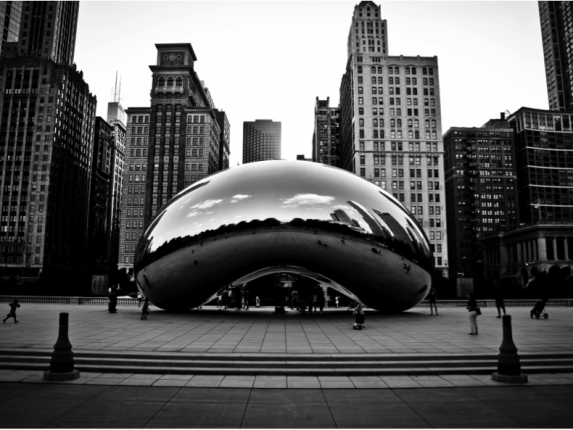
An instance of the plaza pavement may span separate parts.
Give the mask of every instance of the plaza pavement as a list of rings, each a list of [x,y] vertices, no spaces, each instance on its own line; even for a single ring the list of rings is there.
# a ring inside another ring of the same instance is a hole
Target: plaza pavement
[[[83,373],[79,379],[62,383],[44,382],[40,372],[0,369],[0,427],[103,428],[141,427],[152,428],[198,427],[293,428],[375,427],[536,428],[573,428],[573,373],[529,375],[529,384],[513,385],[492,381],[490,375],[370,376],[259,376]],[[443,308],[438,317],[429,315],[428,309],[419,308],[397,315],[383,315],[367,312],[367,330],[352,331],[352,316],[342,310],[328,310],[323,315],[273,314],[271,308],[256,309],[251,312],[206,308],[185,314],[172,314],[153,308],[147,321],[140,321],[140,309],[134,306],[119,307],[118,314],[109,314],[104,306],[24,304],[18,311],[19,325],[10,321],[0,326],[0,348],[52,349],[58,334],[58,313],[70,313],[69,338],[75,350],[142,351],[302,353],[358,354],[497,353],[501,342],[501,322],[495,309],[486,308],[479,320],[479,336],[468,336],[469,326],[465,309]],[[573,348],[570,332],[573,322],[572,308],[548,308],[549,320],[530,320],[528,308],[507,308],[513,319],[513,338],[520,352],[572,352]]]
[[[272,308],[253,309],[246,311],[226,310],[220,311],[212,307],[177,314],[164,312],[152,306],[147,321],[141,321],[138,306],[119,306],[117,314],[109,314],[105,305],[59,305],[23,304],[18,311],[19,325],[11,320],[0,326],[0,348],[25,348],[52,349],[58,336],[59,312],[69,312],[69,337],[74,350],[131,351],[205,353],[237,353],[404,354],[435,354],[498,353],[502,338],[502,325],[495,308],[482,308],[483,315],[478,318],[479,336],[469,336],[469,322],[464,308],[440,308],[440,316],[430,316],[428,308],[417,308],[395,315],[387,315],[366,311],[366,330],[358,331],[352,329],[353,316],[343,309],[328,309],[321,315],[302,315],[292,310],[284,315],[275,315]],[[573,319],[572,308],[564,307],[547,308],[549,319],[530,319],[528,307],[516,307],[506,309],[512,317],[513,337],[519,352],[573,352]]]

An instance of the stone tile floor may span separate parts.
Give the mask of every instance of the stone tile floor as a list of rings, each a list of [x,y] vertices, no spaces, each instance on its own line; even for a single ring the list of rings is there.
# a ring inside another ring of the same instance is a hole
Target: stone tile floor
[[[547,378],[522,386],[487,386],[486,377],[473,379],[484,384],[476,386],[422,387],[420,378],[395,377],[383,378],[384,388],[345,389],[357,383],[351,379],[324,381],[320,378],[294,378],[296,385],[290,386],[290,379],[271,382],[272,388],[263,387],[269,379],[200,377],[205,381],[213,382],[212,386],[195,386],[186,381],[162,376],[150,386],[124,385],[125,381],[142,378],[125,377],[107,378],[103,375],[83,375],[81,379],[93,376],[92,382],[100,378],[102,383],[44,383],[34,382],[34,375],[27,375],[26,383],[0,382],[0,428],[9,428],[285,428],[474,428],[571,428],[573,424],[573,379],[568,379],[566,385],[552,385],[564,378]],[[185,381],[185,385],[158,386],[159,381]],[[447,382],[470,380],[459,377]],[[223,388],[226,379],[230,384]]]
[[[529,383],[524,385],[503,384],[491,380],[491,375],[401,376],[363,377],[309,377],[82,373],[80,379],[63,383],[45,382],[38,371],[0,370],[0,427],[5,428],[239,428],[356,428],[376,427],[501,428],[573,428],[573,374],[529,374]],[[440,309],[440,316],[429,316],[427,309],[415,309],[401,314],[386,316],[371,312],[367,314],[367,330],[352,331],[352,317],[342,310],[328,310],[324,315],[304,316],[291,312],[284,316],[275,315],[268,309],[245,312],[205,309],[184,314],[171,314],[153,308],[148,321],[140,321],[137,307],[120,307],[118,314],[108,314],[104,306],[24,305],[18,311],[19,324],[8,323],[0,326],[0,348],[37,348],[52,349],[58,334],[58,313],[70,312],[69,334],[74,350],[84,349],[157,352],[170,351],[213,353],[224,352],[406,354],[497,353],[501,340],[501,322],[494,309],[486,309],[479,319],[480,336],[469,336],[466,310],[457,308]],[[529,308],[509,308],[508,313],[513,315],[513,337],[520,352],[573,352],[573,340],[570,334],[573,321],[570,308],[549,308],[549,320],[529,320]]]
[[[134,306],[120,306],[118,314],[109,314],[104,306],[23,304],[18,311],[19,325],[10,321],[0,326],[0,347],[52,349],[58,334],[58,314],[65,311],[70,314],[69,337],[75,350],[129,351],[140,352],[243,353],[412,354],[439,354],[498,353],[502,338],[501,319],[495,318],[497,311],[492,308],[483,308],[483,315],[478,318],[480,332],[479,336],[468,336],[469,324],[464,308],[441,308],[439,316],[430,316],[427,308],[418,308],[396,315],[384,315],[374,312],[366,312],[367,328],[362,331],[352,330],[353,317],[343,309],[329,309],[322,315],[302,315],[292,311],[284,315],[275,315],[270,307],[248,311],[205,309],[178,314],[168,313],[153,307],[147,321],[140,320],[140,309]],[[573,337],[569,335],[573,324],[572,308],[548,308],[549,320],[531,320],[528,307],[508,308],[508,314],[512,315],[514,341],[520,352],[573,352]]]

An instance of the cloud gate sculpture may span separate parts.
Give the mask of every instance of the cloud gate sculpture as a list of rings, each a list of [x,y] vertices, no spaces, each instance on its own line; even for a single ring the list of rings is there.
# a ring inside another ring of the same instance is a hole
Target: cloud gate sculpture
[[[288,272],[300,274],[313,279],[375,309],[383,311],[401,311],[411,308],[424,299],[430,289],[433,258],[427,238],[418,223],[397,199],[375,185],[344,170],[311,162],[297,161],[266,161],[242,165],[204,178],[176,195],[155,217],[139,241],[134,264],[137,285],[155,306],[168,310],[189,310],[213,299],[218,291],[230,285],[237,286],[271,273]]]

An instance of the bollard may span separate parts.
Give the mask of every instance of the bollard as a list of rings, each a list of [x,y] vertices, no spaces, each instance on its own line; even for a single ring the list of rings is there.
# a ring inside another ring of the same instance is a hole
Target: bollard
[[[517,353],[517,349],[513,341],[512,335],[511,316],[507,315],[502,316],[503,332],[503,338],[498,357],[498,371],[493,373],[492,379],[499,382],[514,383],[525,383],[529,381],[527,375],[521,373],[520,360]]]
[[[79,378],[80,372],[74,369],[74,363],[72,347],[68,337],[68,313],[60,313],[59,326],[59,335],[54,347],[50,364],[50,369],[44,372],[44,380],[54,381],[71,380]]]

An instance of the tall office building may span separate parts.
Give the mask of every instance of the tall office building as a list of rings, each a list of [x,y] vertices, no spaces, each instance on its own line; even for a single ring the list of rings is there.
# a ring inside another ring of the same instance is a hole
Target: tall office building
[[[435,257],[436,270],[444,276],[448,275],[447,246],[444,204],[443,146],[441,134],[440,89],[437,57],[388,56],[387,24],[381,18],[380,7],[370,1],[363,1],[355,7],[348,40],[348,58],[346,72],[343,76],[340,89],[341,133],[341,166],[388,191],[410,210],[428,235]]]
[[[243,164],[247,163],[268,160],[277,160],[281,159],[281,122],[269,120],[257,120],[248,122],[246,120],[243,124]]]
[[[515,146],[518,184],[519,212],[521,223],[552,222],[570,222],[573,218],[573,114],[522,107],[511,115],[508,120],[515,133]]]
[[[123,175],[125,159],[126,129],[126,125],[125,112],[121,104],[121,83],[119,91],[115,91],[114,96],[114,101],[108,103],[107,121],[113,128],[113,139],[111,161],[112,159],[111,172],[111,191],[109,197],[109,209],[108,216],[110,228],[110,234],[108,238],[108,259],[110,266],[110,272],[117,268],[117,264],[119,253],[119,241],[121,217],[121,202],[123,186]]]
[[[452,278],[474,281],[476,286],[483,286],[483,257],[481,239],[486,236],[504,231],[510,231],[518,227],[517,186],[513,132],[502,113],[501,118],[489,121],[480,128],[452,127],[444,134],[446,206],[450,274]],[[458,291],[462,295],[462,290]]]
[[[539,1],[539,8],[546,74],[548,96],[550,110],[563,111],[573,111],[573,3],[566,1]]]
[[[74,61],[79,2],[75,1],[24,1],[18,42],[18,54],[46,58],[60,64],[72,65]]]
[[[133,265],[133,257],[139,238],[143,232],[146,185],[146,174],[148,159],[148,153],[149,131],[151,108],[147,107],[134,107],[127,109],[127,120],[125,144],[124,173],[122,193],[120,204],[120,229],[119,240],[118,269],[132,270]]]
[[[104,274],[109,274],[108,257],[108,239],[111,235],[111,226],[109,217],[110,207],[110,197],[112,186],[112,177],[114,134],[113,127],[100,117],[96,117],[94,139],[94,145],[92,165],[90,199],[88,226],[88,251],[87,260],[94,271]]]
[[[150,67],[152,74],[151,107],[127,108],[126,158],[125,163],[121,218],[120,249],[118,264],[120,268],[132,269],[134,252],[144,228],[158,211],[177,193],[197,181],[220,170],[228,158],[228,147],[223,145],[224,154],[221,161],[220,153],[222,136],[229,142],[230,127],[215,106],[211,93],[199,78],[195,70],[196,56],[190,43],[174,44],[157,44],[157,62]],[[221,131],[220,120],[226,130]]]
[[[216,116],[219,127],[221,131],[219,142],[219,163],[218,170],[224,170],[229,168],[230,146],[230,124],[227,117],[225,112],[216,110]]]
[[[0,58],[0,182],[0,211],[1,215],[0,238],[0,255],[5,266],[4,275],[36,279],[41,271],[45,274],[61,271],[68,273],[84,270],[86,266],[88,220],[96,99],[90,92],[81,72],[69,65],[68,59],[73,58],[73,44],[63,44],[62,39],[75,40],[75,23],[71,28],[63,23],[65,14],[77,15],[77,4],[72,5],[55,2],[25,2],[18,44],[23,50],[6,49],[12,42],[7,42]],[[58,41],[58,54],[41,58],[34,51],[22,48],[36,46],[37,39],[31,37],[40,26],[45,31],[50,28],[50,40]],[[76,281],[73,276],[63,276],[62,284]]]
[[[320,100],[316,98],[314,117],[314,127],[312,153],[312,161],[330,165],[340,167],[340,109],[337,107],[330,107],[330,102],[329,97],[325,100]]]
[[[1,33],[0,38],[0,55],[2,52],[5,42],[17,42],[19,34],[23,2],[21,1],[0,1],[0,29]]]

